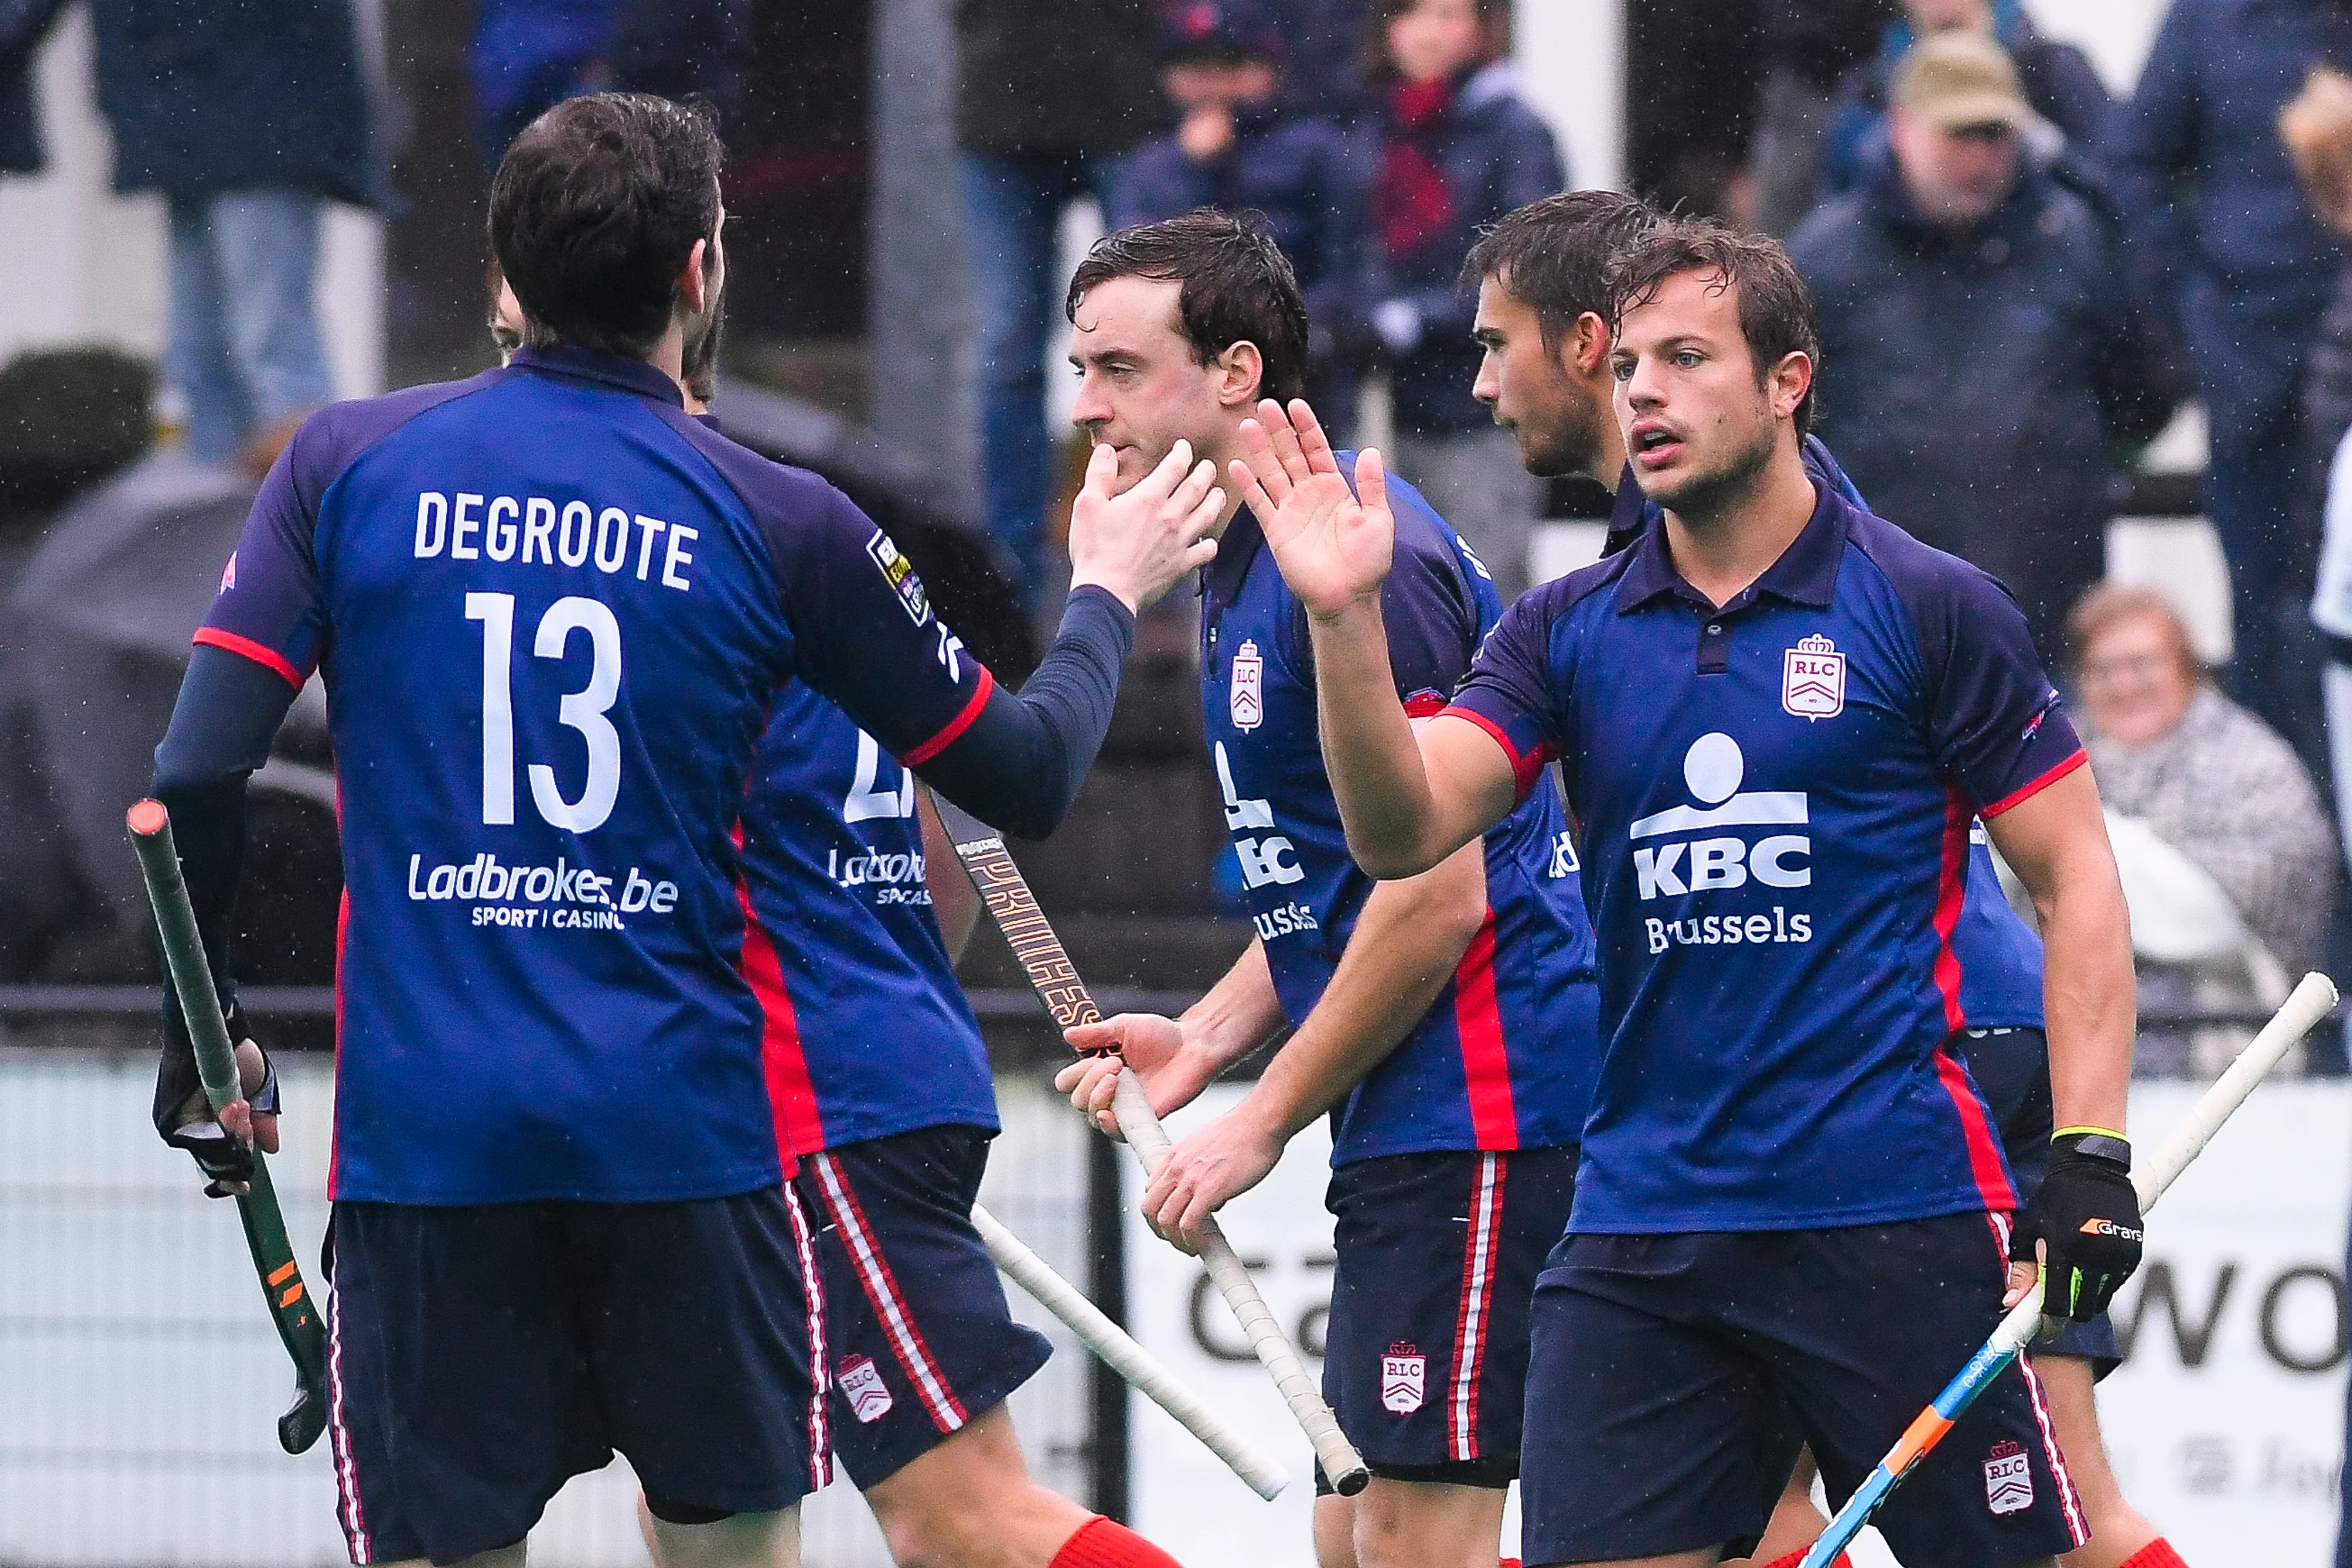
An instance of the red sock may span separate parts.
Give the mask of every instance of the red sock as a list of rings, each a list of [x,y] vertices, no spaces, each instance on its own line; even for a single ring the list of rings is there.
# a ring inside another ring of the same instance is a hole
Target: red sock
[[[1797,1568],[1802,1561],[1808,1547],[1765,1564],[1765,1568]],[[1832,1562],[1831,1568],[1854,1568],[1847,1554],[1842,1552]],[[2132,1564],[2126,1568],[2133,1568]]]
[[[1105,1517],[1095,1516],[1078,1529],[1055,1556],[1049,1568],[1181,1568],[1178,1562],[1140,1536]]]
[[[2186,1564],[2166,1539],[2158,1537],[2126,1562],[2121,1568],[2187,1568]]]

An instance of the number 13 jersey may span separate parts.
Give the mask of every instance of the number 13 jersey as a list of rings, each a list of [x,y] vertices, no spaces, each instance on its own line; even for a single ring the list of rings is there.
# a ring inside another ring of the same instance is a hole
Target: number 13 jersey
[[[534,1200],[667,1201],[724,1195],[775,1184],[790,1166],[776,1083],[780,1044],[748,975],[738,822],[772,703],[796,676],[909,766],[933,756],[981,711],[992,679],[937,618],[905,559],[853,504],[817,478],[765,461],[688,418],[667,377],[640,363],[566,349],[519,355],[509,370],[328,409],[308,422],[266,482],[198,640],[251,658],[299,686],[315,667],[326,679],[336,755],[346,889],[340,951],[335,1197],[435,1205]],[[814,921],[785,939],[823,944],[825,927]]]

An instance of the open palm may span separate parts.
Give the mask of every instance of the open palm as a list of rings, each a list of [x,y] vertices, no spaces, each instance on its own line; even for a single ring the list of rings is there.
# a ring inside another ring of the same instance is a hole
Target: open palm
[[[1384,468],[1376,450],[1360,452],[1351,489],[1318,422],[1303,399],[1284,407],[1269,399],[1241,429],[1244,458],[1229,465],[1230,477],[1242,488],[1285,580],[1311,615],[1328,618],[1377,594],[1391,569],[1395,522],[1387,501]]]

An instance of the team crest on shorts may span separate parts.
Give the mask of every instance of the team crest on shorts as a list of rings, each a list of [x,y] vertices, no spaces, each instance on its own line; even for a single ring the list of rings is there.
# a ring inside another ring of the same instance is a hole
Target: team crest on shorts
[[[1263,660],[1256,644],[1252,640],[1245,640],[1238,646],[1232,661],[1229,706],[1231,721],[1237,730],[1247,733],[1263,723]]]
[[[1997,1516],[2011,1514],[2031,1508],[2035,1498],[2029,1455],[2014,1441],[2003,1441],[1993,1447],[1984,1468],[1989,1511]]]
[[[1419,1409],[1423,1405],[1425,1384],[1425,1358],[1413,1344],[1401,1342],[1391,1345],[1382,1359],[1382,1403],[1387,1411],[1406,1415]]]
[[[863,1355],[854,1355],[843,1361],[836,1371],[836,1381],[850,1403],[853,1413],[861,1424],[872,1424],[888,1413],[896,1402],[873,1361]]]
[[[866,545],[866,552],[880,570],[916,626],[924,626],[929,621],[931,614],[926,589],[912,569],[912,563],[886,534],[878,528]]]
[[[1842,712],[1844,704],[1846,659],[1829,638],[1817,635],[1805,637],[1784,654],[1783,709],[1791,715],[1812,721],[1832,718]]]

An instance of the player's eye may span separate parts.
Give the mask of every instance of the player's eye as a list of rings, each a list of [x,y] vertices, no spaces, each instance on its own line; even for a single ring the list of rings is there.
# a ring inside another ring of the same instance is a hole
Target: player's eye
[[[1630,356],[1618,356],[1612,358],[1611,365],[1612,373],[1615,380],[1622,382],[1630,380],[1634,368],[1634,360]]]
[[[1696,368],[1703,362],[1703,356],[1694,350],[1685,349],[1678,352],[1674,357],[1673,363],[1679,369],[1688,371]]]

